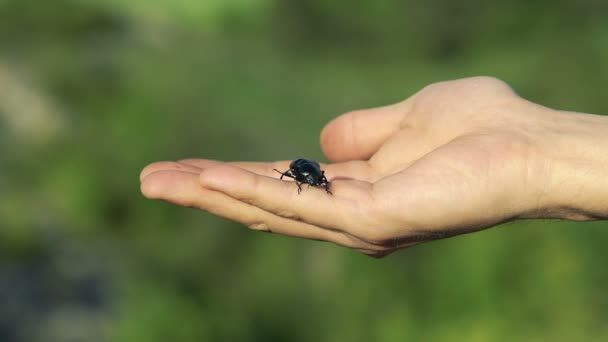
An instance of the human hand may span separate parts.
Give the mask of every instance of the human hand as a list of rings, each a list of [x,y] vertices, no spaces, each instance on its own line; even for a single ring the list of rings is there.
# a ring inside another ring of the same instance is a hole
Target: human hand
[[[175,162],[160,162],[149,165],[141,172],[141,190],[147,198],[165,200],[182,206],[195,207],[244,224],[253,229],[336,243],[378,258],[398,249],[428,241],[483,229],[511,219],[526,217],[556,217],[574,219],[606,218],[606,204],[589,204],[603,192],[592,191],[593,185],[585,183],[577,168],[562,161],[577,158],[588,160],[594,156],[578,138],[582,136],[594,146],[599,138],[592,127],[606,122],[593,115],[567,114],[534,104],[519,97],[503,82],[486,76],[432,84],[404,101],[390,106],[347,113],[330,122],[321,133],[321,145],[325,154],[333,163],[321,165],[331,183],[332,196],[320,188],[304,188],[300,195],[292,181],[279,180],[274,169],[288,170],[290,161],[267,163],[239,162],[226,163],[210,160],[192,159]],[[584,190],[586,185],[590,192],[577,201],[568,192],[574,188]],[[606,164],[594,165],[593,170],[605,168]]]

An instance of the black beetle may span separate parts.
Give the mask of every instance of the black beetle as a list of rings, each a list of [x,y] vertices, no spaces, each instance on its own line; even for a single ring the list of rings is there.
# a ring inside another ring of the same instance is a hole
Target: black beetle
[[[283,172],[276,169],[273,170],[281,174],[280,180],[285,176],[294,179],[298,187],[298,195],[301,191],[301,185],[306,184],[314,186],[320,186],[324,187],[327,193],[332,194],[329,188],[330,183],[325,176],[323,169],[322,171],[318,162],[301,158],[295,160],[290,163],[290,169],[285,172]]]

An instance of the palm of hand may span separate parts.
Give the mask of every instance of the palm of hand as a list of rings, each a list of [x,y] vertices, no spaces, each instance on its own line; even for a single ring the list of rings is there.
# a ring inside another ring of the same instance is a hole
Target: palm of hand
[[[532,210],[528,198],[534,197],[527,188],[530,175],[529,155],[532,151],[530,140],[519,131],[525,130],[527,120],[510,116],[507,108],[528,104],[513,94],[507,86],[495,79],[475,78],[432,85],[406,101],[392,106],[346,114],[328,125],[322,135],[322,147],[329,159],[337,162],[323,166],[332,186],[333,196],[311,189],[298,194],[293,183],[278,180],[272,169],[286,170],[289,162],[263,163],[223,163],[205,160],[187,160],[176,163],[154,163],[142,171],[142,191],[147,197],[163,199],[180,205],[197,207],[245,224],[254,229],[332,242],[359,250],[372,256],[383,256],[397,249],[435,239],[485,228]]]

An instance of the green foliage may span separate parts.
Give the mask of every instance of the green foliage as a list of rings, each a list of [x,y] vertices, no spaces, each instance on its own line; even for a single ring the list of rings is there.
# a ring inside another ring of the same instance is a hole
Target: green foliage
[[[58,0],[53,2],[0,0],[0,290],[4,305],[0,308],[0,341],[76,341],[87,332],[63,327],[85,327],[96,334],[87,341],[216,341],[381,341],[430,340],[434,341],[607,340],[605,320],[608,297],[603,289],[608,282],[605,223],[525,222],[420,246],[379,261],[331,245],[251,232],[235,224],[199,212],[143,199],[139,193],[138,172],[146,163],[157,160],[199,157],[232,160],[272,160],[306,156],[322,160],[317,138],[322,125],[344,111],[399,101],[431,82],[482,74],[503,78],[524,97],[553,107],[606,114],[605,88],[608,39],[607,7],[601,2],[510,1],[499,4],[476,1],[409,1],[236,0],[126,1]]]

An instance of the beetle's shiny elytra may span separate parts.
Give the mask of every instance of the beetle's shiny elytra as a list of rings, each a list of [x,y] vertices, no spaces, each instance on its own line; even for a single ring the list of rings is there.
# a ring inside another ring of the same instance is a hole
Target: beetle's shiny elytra
[[[318,162],[301,158],[295,160],[290,163],[290,169],[284,172],[275,169],[273,170],[281,174],[280,180],[286,177],[294,179],[298,188],[298,194],[302,191],[301,185],[304,184],[323,187],[327,193],[331,194],[329,187],[329,182],[325,176],[323,169],[322,171]]]

